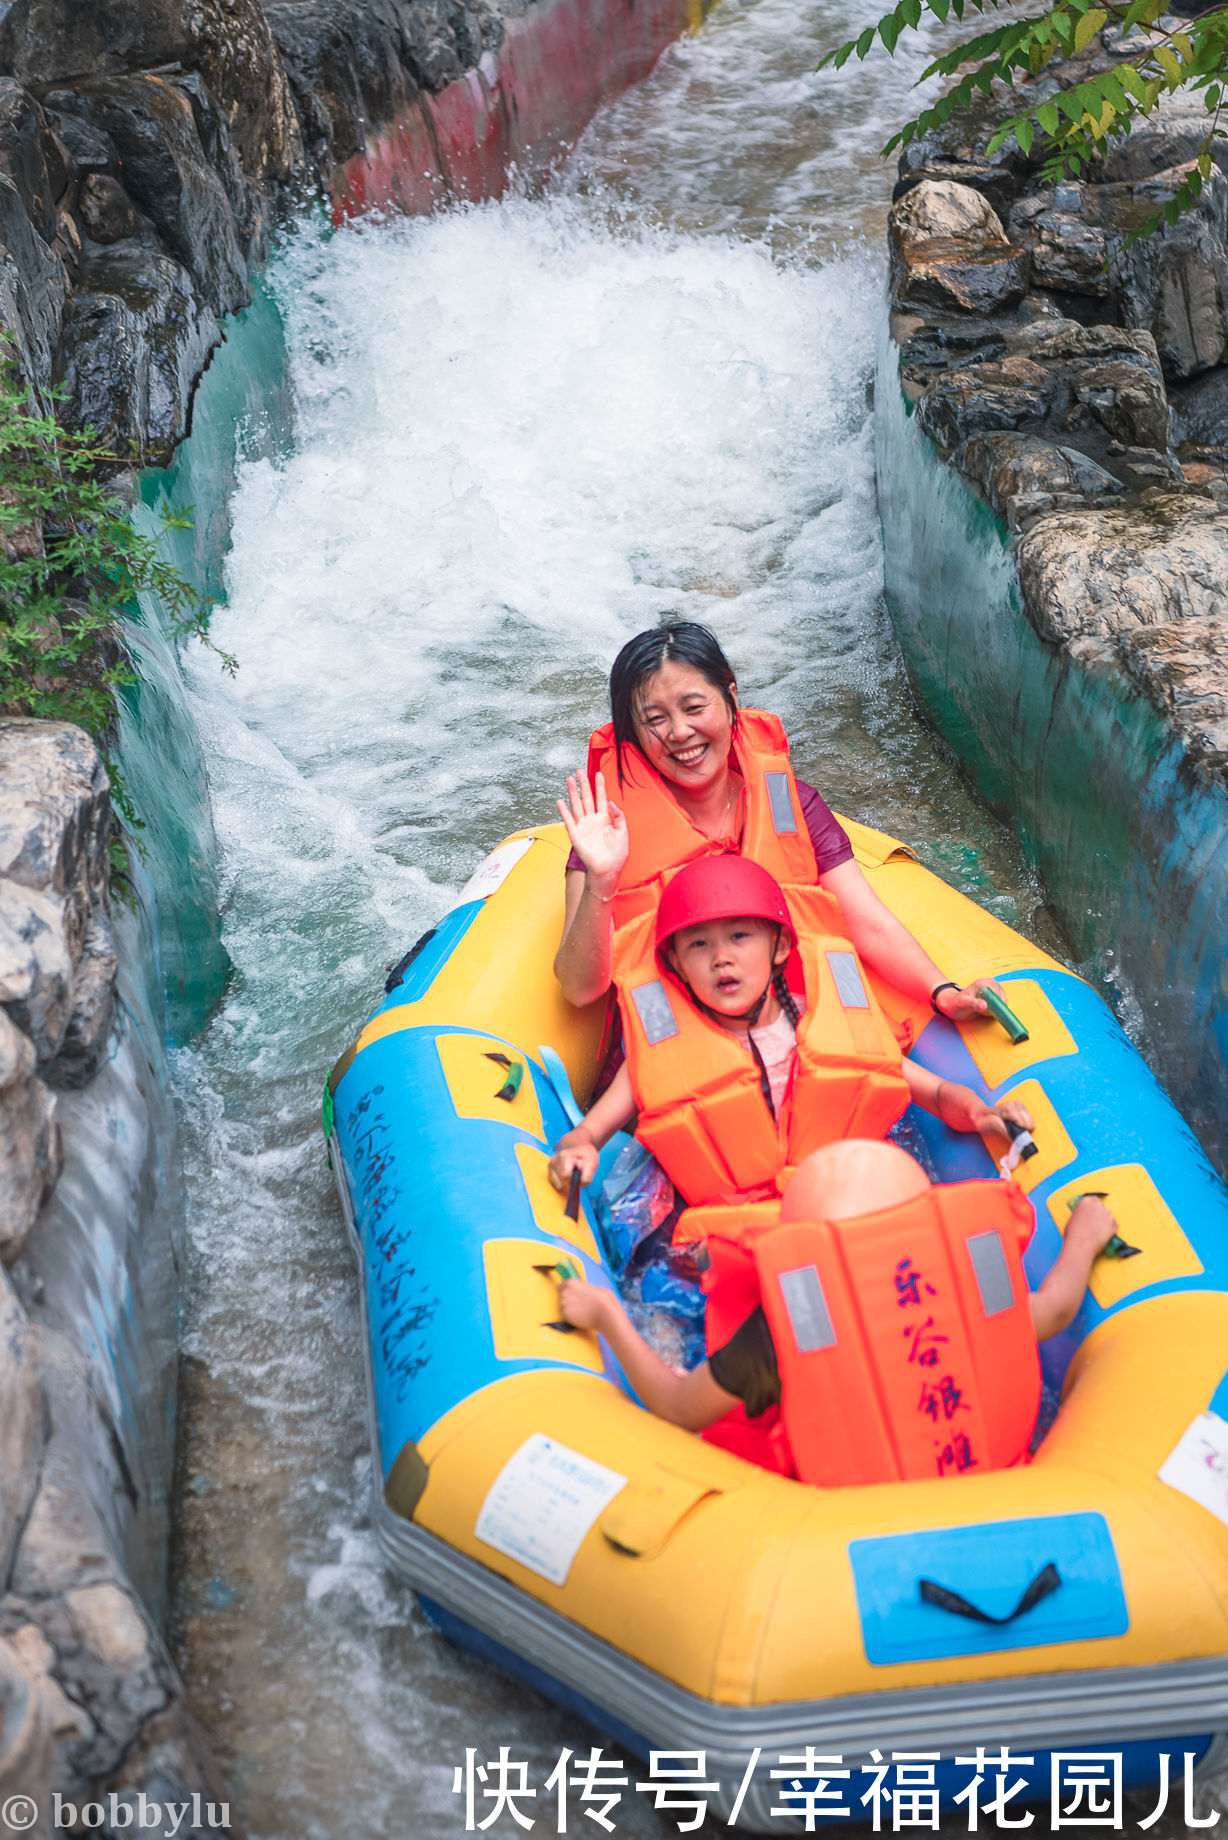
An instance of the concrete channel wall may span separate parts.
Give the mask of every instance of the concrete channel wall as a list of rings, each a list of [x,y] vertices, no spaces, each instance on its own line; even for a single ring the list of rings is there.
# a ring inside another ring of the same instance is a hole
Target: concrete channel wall
[[[1021,105],[1004,94],[908,150],[891,217],[891,330],[880,353],[877,439],[887,596],[912,682],[930,718],[987,802],[1017,824],[1076,957],[1116,1000],[1220,1169],[1228,1172],[1228,989],[1223,922],[1228,896],[1228,179],[1216,169],[1198,207],[1175,228],[1126,250],[1127,231],[1174,195],[1206,130],[1181,96],[1116,149],[1084,182],[1045,187],[1012,140],[992,162],[984,150],[998,122]],[[1121,54],[1113,39],[1093,41],[1082,62],[1101,68]]]

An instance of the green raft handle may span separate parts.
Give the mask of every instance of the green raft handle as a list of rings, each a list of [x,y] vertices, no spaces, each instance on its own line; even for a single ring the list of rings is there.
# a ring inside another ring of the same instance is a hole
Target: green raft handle
[[[991,1016],[1004,1028],[1013,1046],[1029,1040],[1029,1031],[1000,994],[989,987],[984,987],[980,993],[988,1008]]]
[[[553,1262],[535,1264],[532,1269],[543,1275],[557,1277],[564,1281],[576,1279],[583,1275],[565,1257]],[[574,1333],[574,1325],[560,1319],[543,1322],[541,1326],[559,1333]]]
[[[1123,1260],[1139,1255],[1142,1249],[1130,1245],[1116,1233],[1104,1248],[1100,1256],[1116,1260]],[[1108,1199],[1108,1191],[1084,1191],[1077,1195],[1068,1197],[1066,1205],[1070,1212],[1084,1198]]]
[[[936,1607],[981,1623],[1001,1627],[1013,1622],[1057,1590],[1062,1582],[1056,1565],[1050,1561],[1033,1579],[1023,1592],[1014,1608],[1006,1615],[1000,1616],[985,1612],[958,1593],[927,1578],[919,1579],[919,1592],[923,1601]]]
[[[495,1098],[511,1103],[519,1090],[523,1079],[524,1069],[523,1063],[512,1060],[502,1053],[490,1052],[484,1057],[507,1070],[507,1078],[495,1094]]]

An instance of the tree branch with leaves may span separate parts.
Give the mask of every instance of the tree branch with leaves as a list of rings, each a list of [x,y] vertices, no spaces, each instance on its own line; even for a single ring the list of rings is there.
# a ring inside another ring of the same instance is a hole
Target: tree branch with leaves
[[[1202,96],[1208,118],[1206,134],[1177,191],[1154,216],[1131,230],[1124,243],[1127,248],[1192,207],[1211,178],[1214,142],[1228,138],[1220,124],[1221,105],[1228,86],[1228,4],[1212,7],[1174,27],[1165,24],[1166,0],[1133,0],[1129,5],[1069,0],[1022,18],[1008,0],[900,0],[900,4],[857,37],[829,53],[818,66],[840,69],[854,56],[864,61],[877,41],[892,55],[903,32],[918,30],[926,13],[945,24],[952,16],[961,23],[967,13],[1012,13],[1013,17],[950,48],[926,66],[920,81],[937,76],[958,79],[935,103],[904,124],[881,149],[884,157],[946,123],[957,110],[970,107],[979,95],[992,96],[997,83],[1014,87],[1037,77],[1055,58],[1072,59],[1087,50],[1098,33],[1117,28],[1116,60],[1111,69],[1091,73],[1033,102],[1019,89],[1026,106],[998,125],[986,149],[990,159],[1013,137],[1025,158],[1036,148],[1044,156],[1039,175],[1045,182],[1080,176],[1107,151],[1108,144],[1157,111],[1163,97],[1182,89]]]

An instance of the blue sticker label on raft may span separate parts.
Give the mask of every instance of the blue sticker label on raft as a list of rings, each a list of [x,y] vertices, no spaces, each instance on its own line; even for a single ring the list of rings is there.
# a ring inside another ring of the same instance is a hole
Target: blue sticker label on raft
[[[1130,1624],[1120,1570],[1107,1522],[1099,1513],[1079,1513],[983,1524],[853,1541],[849,1547],[866,1655],[871,1665],[887,1665],[1114,1637],[1125,1634]],[[1051,1593],[1007,1623],[984,1622],[924,1599],[920,1593],[923,1579],[957,1596],[987,1617],[1009,1618],[1024,1594],[1048,1565],[1056,1568],[1060,1584]]]

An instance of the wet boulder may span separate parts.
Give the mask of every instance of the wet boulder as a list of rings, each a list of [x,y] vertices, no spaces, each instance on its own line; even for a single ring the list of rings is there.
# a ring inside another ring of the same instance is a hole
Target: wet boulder
[[[954,310],[987,315],[1017,304],[1028,290],[1028,253],[1014,247],[1005,236],[999,217],[980,192],[950,181],[924,180],[909,191],[893,206],[889,219],[892,299],[897,308]]]
[[[148,72],[80,85],[74,93],[73,113],[115,145],[121,164],[124,190],[134,205],[153,223],[171,256],[192,275],[197,295],[217,316],[237,309],[247,301],[247,273],[230,198],[202,145],[191,98],[170,78]]]
[[[973,436],[1000,430],[1017,431],[1043,423],[1054,399],[1058,382],[1047,367],[1022,354],[1013,354],[1001,360],[977,364],[938,376],[917,405],[918,425],[947,452],[960,448]]]
[[[119,77],[131,71],[197,71],[212,95],[226,98],[228,131],[246,176],[259,189],[291,178],[301,165],[301,145],[287,82],[260,0],[121,0],[11,0],[0,15],[0,65],[24,85],[41,93],[89,78]]]
[[[118,180],[106,172],[92,171],[87,174],[80,185],[77,212],[82,229],[93,242],[107,245],[132,237],[139,237],[153,228],[136,208]]]
[[[114,450],[166,465],[186,431],[194,385],[220,335],[216,316],[198,297],[192,277],[182,265],[145,241],[127,238],[100,251],[86,261],[64,322],[54,375],[65,388],[64,420],[77,427],[93,425]]]
[[[983,195],[1001,221],[1005,221],[1019,192],[1019,177],[1008,168],[988,160],[970,159],[935,160],[930,164],[910,165],[902,158],[900,176],[893,191],[893,205],[923,182],[950,182],[962,185]]]
[[[1072,446],[1060,446],[1035,436],[1004,432],[973,435],[955,455],[955,464],[981,491],[998,515],[1013,529],[1019,529],[1026,520],[1061,506],[1121,502],[1122,482],[1111,472]]]
[[[63,903],[25,888],[7,878],[0,878],[0,1005],[33,1045],[40,1073],[46,1073],[55,1060],[69,1023],[74,968],[65,936]]]
[[[34,1045],[0,1005],[0,1262],[9,1263],[18,1256],[60,1173],[62,1156],[54,1096],[35,1072],[36,1059]],[[0,1372],[0,1426],[10,1413],[6,1376]],[[0,1432],[0,1491],[9,1460]]]
[[[1228,179],[1216,168],[1193,209],[1159,234],[1124,248],[1125,232],[1140,220],[1160,213],[1184,182],[1188,169],[1182,166],[1147,180],[1096,188],[1096,209],[1116,249],[1114,288],[1116,315],[1126,326],[1145,328],[1153,334],[1166,377],[1187,378],[1216,366],[1228,358]]]
[[[0,722],[0,1004],[33,1046],[39,1075],[52,1085],[80,1086],[93,1076],[105,1052],[114,1020],[114,951],[109,918],[109,844],[111,821],[109,782],[94,745],[83,731],[69,724],[11,718]]]
[[[17,185],[7,173],[0,170],[0,319],[15,333],[20,362],[31,379],[43,386],[49,383],[68,287],[63,261],[34,228]]]
[[[1166,453],[1168,445],[1169,409],[1154,342],[1148,333],[1101,326],[1087,328],[1069,320],[1039,320],[1006,332],[1007,355],[999,361],[972,365],[936,377],[918,403],[918,424],[947,452],[960,448],[974,435],[1002,431],[1036,435],[1060,447],[1074,445],[1102,465],[1111,445]]]
[[[1130,630],[1121,641],[1119,655],[1129,676],[1184,740],[1189,754],[1206,768],[1228,777],[1228,664],[1224,649],[1224,624],[1222,614],[1202,615]]]
[[[46,244],[53,243],[57,225],[56,205],[67,187],[68,177],[62,151],[58,146],[44,112],[34,98],[12,77],[0,77],[0,169],[10,178],[22,200],[33,228]]]
[[[1223,581],[1228,580],[1228,514],[1207,499],[1158,491],[1141,502],[1122,507],[1057,513],[1036,522],[1021,540],[1018,554],[1025,604],[1042,637],[1059,643],[1088,638],[1107,638],[1138,629],[1205,618],[1222,620]]]
[[[1031,196],[1013,205],[1009,221],[1012,238],[1030,250],[1032,282],[1036,287],[1105,299],[1109,293],[1108,248],[1103,232],[1083,219],[1081,186],[1063,183],[1049,193]]]

